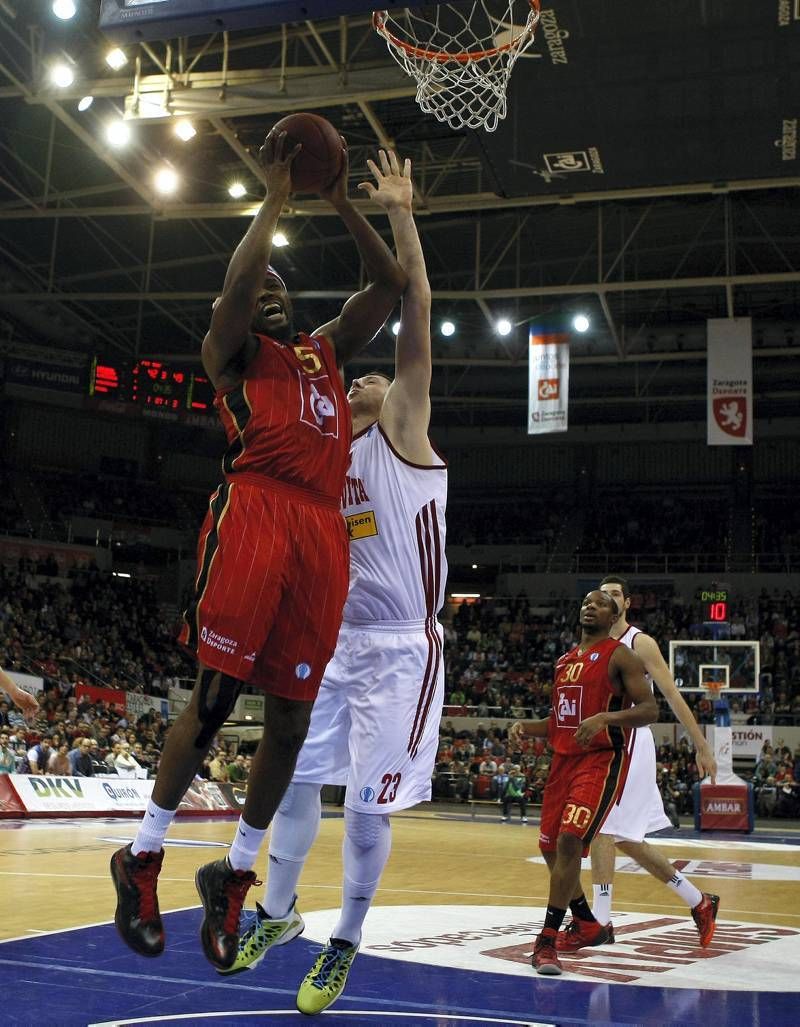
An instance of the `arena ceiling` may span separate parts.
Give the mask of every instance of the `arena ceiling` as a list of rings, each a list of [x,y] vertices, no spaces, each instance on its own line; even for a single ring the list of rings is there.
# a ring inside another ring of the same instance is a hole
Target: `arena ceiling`
[[[474,424],[524,424],[527,386],[527,325],[532,319],[560,322],[581,310],[591,317],[591,330],[572,339],[572,403],[578,421],[700,420],[704,417],[705,323],[709,317],[748,316],[754,318],[756,416],[793,417],[800,394],[800,167],[796,142],[800,102],[800,0],[612,0],[563,0],[545,9],[536,42],[512,74],[508,116],[495,133],[451,129],[419,111],[409,80],[371,28],[369,13],[126,45],[127,65],[115,72],[104,63],[109,44],[97,28],[99,0],[76,0],[79,14],[68,22],[53,17],[50,0],[0,0],[0,308],[6,353],[37,345],[78,353],[195,359],[229,258],[261,194],[263,177],[255,155],[269,127],[288,110],[323,112],[348,139],[353,188],[378,145],[392,145],[413,159],[417,209],[434,294],[435,418]],[[291,243],[274,255],[289,280],[303,324],[322,323],[362,281],[356,251],[331,209],[314,196],[294,197],[281,226]],[[153,172],[166,161],[183,177],[179,191],[169,200],[155,194]],[[104,139],[105,124],[123,113],[134,132],[130,146],[115,150]],[[75,85],[58,90],[47,79],[53,58],[66,55],[75,66]],[[366,363],[391,362],[393,340],[388,330],[374,343]],[[178,118],[191,118],[197,135],[183,143],[173,133]],[[505,339],[492,329],[497,317],[508,317],[516,327]],[[234,177],[246,183],[247,195],[234,201],[226,191]],[[450,339],[437,332],[444,317],[458,326]],[[84,94],[95,98],[88,111],[76,109]]]

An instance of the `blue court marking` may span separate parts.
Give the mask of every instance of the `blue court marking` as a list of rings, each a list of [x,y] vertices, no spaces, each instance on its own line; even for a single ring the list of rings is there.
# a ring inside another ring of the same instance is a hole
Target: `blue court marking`
[[[269,1024],[297,1023],[294,1004],[297,985],[315,960],[320,947],[303,939],[273,950],[256,970],[228,978],[217,974],[202,956],[198,936],[201,912],[199,908],[166,913],[167,952],[155,960],[131,953],[120,940],[112,923],[0,943],[0,979],[4,1024],[55,1023],[64,1027],[130,1020],[154,1024],[168,1018],[214,1013],[201,1021],[208,1025],[236,1024],[259,1019],[258,1010],[269,1011]],[[775,1025],[797,1023],[798,998],[796,994],[714,991],[600,984],[565,978],[526,977],[409,963],[361,953],[353,965],[346,991],[337,1003],[337,1011],[353,1010],[348,1023],[368,1022],[374,1027],[381,1018],[365,1016],[369,1012],[383,1013],[386,1023],[430,1025],[432,1015],[438,1015],[437,1027],[460,1023],[453,1016],[472,1018],[477,1022],[615,1025],[656,1024],[660,1027],[729,1027],[768,1022]],[[391,1014],[403,1012],[411,1016],[394,1018]]]

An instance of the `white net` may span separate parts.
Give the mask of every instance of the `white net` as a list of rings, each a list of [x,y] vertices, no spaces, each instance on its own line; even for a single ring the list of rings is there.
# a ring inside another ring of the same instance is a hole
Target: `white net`
[[[372,18],[375,28],[385,40],[392,56],[417,83],[416,99],[421,109],[454,128],[484,128],[491,133],[506,115],[508,82],[515,63],[533,41],[540,14],[540,0],[474,0],[466,2],[375,11]]]

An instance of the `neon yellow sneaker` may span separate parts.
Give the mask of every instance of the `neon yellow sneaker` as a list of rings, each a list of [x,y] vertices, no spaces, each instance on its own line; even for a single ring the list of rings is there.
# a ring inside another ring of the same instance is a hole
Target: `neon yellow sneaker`
[[[298,991],[296,1004],[299,1011],[308,1015],[318,1014],[330,1006],[343,993],[349,970],[358,951],[358,945],[353,945],[338,939],[331,939],[321,952],[314,965],[302,982]]]
[[[285,918],[278,920],[269,918],[266,912],[260,904],[256,902],[256,912],[254,918],[241,934],[236,958],[229,970],[217,969],[220,974],[234,974],[246,969],[254,969],[261,961],[271,947],[285,944],[301,934],[305,926],[304,921],[296,909],[297,896],[295,896],[291,907]]]

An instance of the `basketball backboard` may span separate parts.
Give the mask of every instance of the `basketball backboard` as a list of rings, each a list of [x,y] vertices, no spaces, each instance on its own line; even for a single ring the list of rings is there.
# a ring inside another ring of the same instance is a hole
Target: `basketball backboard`
[[[672,640],[669,644],[669,667],[679,691],[687,693],[702,693],[712,689],[728,690],[733,693],[757,693],[759,689],[760,657],[759,643],[754,641]]]
[[[356,14],[371,11],[369,0],[101,0],[99,27],[114,42],[126,43],[191,35],[200,35],[294,22]],[[397,0],[389,0],[381,5],[387,9],[400,6]]]

